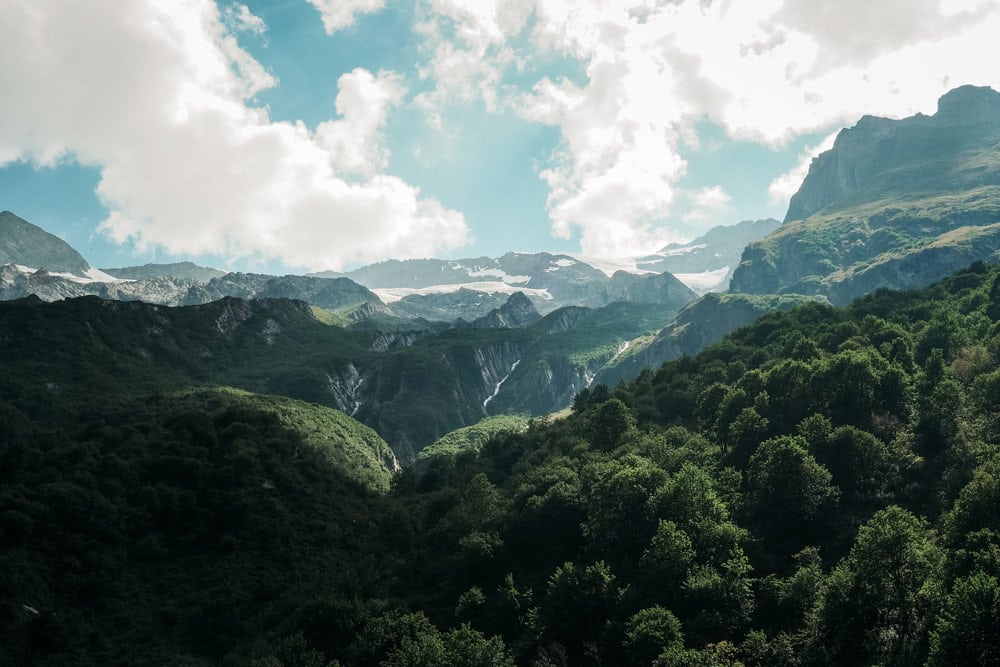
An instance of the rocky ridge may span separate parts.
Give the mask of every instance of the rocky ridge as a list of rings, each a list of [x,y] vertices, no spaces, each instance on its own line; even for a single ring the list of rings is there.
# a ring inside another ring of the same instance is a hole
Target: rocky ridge
[[[731,291],[757,294],[794,293],[824,295],[835,304],[844,304],[878,287],[909,289],[923,287],[977,260],[991,261],[998,257],[1000,241],[993,226],[1000,222],[1000,94],[990,89],[965,86],[942,96],[937,113],[932,116],[919,115],[901,120],[867,117],[839,134],[833,148],[815,159],[798,193],[792,198],[784,224],[767,238],[747,245],[730,285]]]

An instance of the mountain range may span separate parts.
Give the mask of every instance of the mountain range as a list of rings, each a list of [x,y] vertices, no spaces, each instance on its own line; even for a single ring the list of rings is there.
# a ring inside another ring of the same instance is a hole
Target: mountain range
[[[746,241],[761,238],[779,224],[773,220],[750,221],[714,229],[687,244],[671,244],[655,255],[613,262],[543,252],[507,254],[498,258],[395,260],[363,267],[344,274],[325,272],[300,277],[226,272],[186,262],[95,270],[67,243],[7,211],[0,215],[2,264],[8,264],[0,275],[0,298],[9,299],[35,294],[46,301],[88,295],[124,300],[138,300],[165,305],[195,305],[226,296],[247,298],[288,296],[331,310],[366,303],[385,306],[379,314],[439,321],[475,320],[503,304],[515,291],[526,295],[543,315],[566,305],[600,307],[622,299],[643,303],[670,303],[712,290],[724,289]]]
[[[279,317],[264,317],[249,340],[264,340],[268,350],[286,337],[300,345],[274,363],[246,357],[241,362],[269,369],[252,379],[216,369],[230,384],[252,390],[280,393],[336,407],[374,427],[407,463],[421,448],[453,429],[470,426],[485,416],[510,412],[538,415],[568,406],[575,394],[596,382],[613,385],[676,357],[689,356],[764,313],[811,301],[840,304],[881,287],[921,287],[978,259],[996,260],[1000,245],[1000,93],[967,85],[942,96],[936,114],[895,120],[867,117],[840,133],[832,148],[815,159],[783,222],[759,219],[713,230],[685,245],[669,245],[656,254],[621,262],[600,262],[566,254],[512,252],[497,258],[387,261],[340,274],[289,276],[221,272],[188,263],[96,270],[61,240],[8,212],[0,214],[0,296],[8,300],[35,295],[48,302],[82,295],[170,306],[198,306],[220,302],[231,316],[211,315],[211,327],[220,328],[219,318],[252,319],[256,306],[241,306],[232,299],[303,302]],[[731,273],[730,291],[698,295],[712,280],[724,285]],[[185,337],[169,319],[158,328],[177,341]],[[209,347],[197,353],[228,359],[231,353]],[[150,349],[134,339],[126,347],[140,356]],[[331,344],[341,351],[331,357],[324,350]]]
[[[778,665],[952,666],[998,664],[1000,603],[1000,265],[996,264],[999,96],[988,89],[960,88],[942,98],[937,114],[900,120],[864,118],[814,161],[784,223],[744,249],[729,291],[696,295],[672,273],[622,273],[565,255],[534,253],[492,259],[376,264],[368,281],[398,284],[401,276],[425,287],[369,287],[342,275],[284,276],[205,272],[188,264],[117,269],[127,279],[91,268],[72,248],[10,213],[1,214],[0,329],[0,663],[5,665],[152,664],[215,665]],[[667,248],[645,264],[660,269],[668,258],[709,253],[707,248]],[[439,317],[410,316],[392,305],[408,301]],[[383,290],[415,290],[388,304]],[[505,289],[472,287],[484,277]]]

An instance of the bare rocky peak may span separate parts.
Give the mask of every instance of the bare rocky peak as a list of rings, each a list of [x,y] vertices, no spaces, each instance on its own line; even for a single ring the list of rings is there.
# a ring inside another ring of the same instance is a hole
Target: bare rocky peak
[[[0,215],[0,264],[13,263],[37,269],[45,269],[51,272],[71,273],[82,276],[91,268],[88,262],[75,250],[63,240],[24,220],[9,211],[2,211]]]
[[[931,116],[921,114],[898,120],[864,115],[854,126],[839,132],[833,148],[813,159],[808,175],[797,193],[791,199],[784,222],[804,219],[834,203],[848,200],[863,189],[873,190],[874,179],[901,166],[914,167],[922,162],[930,166],[935,159],[945,162],[954,154],[981,145],[986,138],[1000,137],[1000,93],[988,87],[962,86],[946,93],[939,99],[937,112]],[[916,173],[905,176],[916,186],[922,186],[921,176],[933,176],[933,169],[928,169],[929,174]]]

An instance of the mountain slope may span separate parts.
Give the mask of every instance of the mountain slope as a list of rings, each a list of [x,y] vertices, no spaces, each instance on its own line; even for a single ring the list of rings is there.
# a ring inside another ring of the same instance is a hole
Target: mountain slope
[[[45,269],[51,272],[65,272],[84,277],[91,268],[81,255],[63,240],[20,218],[9,211],[2,211],[0,215],[0,265],[11,263],[19,264],[36,269]]]
[[[582,259],[560,254],[512,252],[495,259],[485,257],[457,260],[392,260],[360,268],[345,275],[377,292],[398,315],[431,319],[475,319],[502,305],[508,296],[519,291],[528,296],[540,313],[545,314],[568,305],[597,308],[619,300],[631,300],[641,291],[645,293],[637,301],[663,303],[692,300],[696,295],[685,285],[671,276],[648,279],[647,275],[660,274],[664,271],[643,270],[634,274],[611,275]],[[639,288],[647,279],[659,283],[656,287]]]
[[[369,596],[379,590],[377,572],[389,566],[375,536],[390,530],[391,514],[379,512],[391,473],[380,461],[388,449],[371,430],[328,408],[223,389],[105,401],[100,412],[36,421],[25,416],[10,393],[0,394],[0,527],[4,532],[0,557],[0,663],[11,666],[39,664],[111,664],[214,665],[237,645],[253,642],[275,629],[308,599]]]
[[[682,244],[675,243],[667,245],[657,253],[638,259],[636,265],[638,269],[660,272],[667,271],[677,276],[700,294],[707,292],[727,289],[733,273],[740,260],[744,248],[750,243],[763,238],[779,227],[779,221],[769,218],[756,220],[745,220],[733,225],[717,226],[689,242]]]
[[[653,336],[632,341],[628,349],[599,372],[594,381],[611,386],[635,378],[645,369],[656,369],[666,362],[683,357],[692,357],[708,346],[720,340],[726,335],[770,312],[787,310],[807,302],[815,301],[816,297],[797,295],[754,295],[729,293],[725,294],[708,294],[682,309],[670,323]]]
[[[430,456],[396,476],[388,493],[377,495],[337,469],[324,446],[326,409],[223,389],[93,397],[92,410],[75,414],[49,409],[43,398],[0,390],[0,660],[1,664],[354,665],[892,665],[994,664],[997,653],[1000,443],[1000,268],[979,263],[919,293],[878,292],[841,309],[815,304],[761,318],[693,358],[677,360],[613,390],[600,386],[579,395],[569,416],[498,431],[480,444],[493,422],[444,440],[437,448],[460,450],[457,456]],[[115,342],[99,312],[136,315],[129,335],[140,337],[159,312],[164,318],[214,314],[210,328],[236,342],[241,336],[237,304],[173,310],[87,299],[48,305],[35,300],[0,305],[25,311],[3,333],[19,352],[45,314],[72,312],[66,323],[98,355],[97,341]],[[5,383],[59,375],[84,387],[76,368],[59,368],[67,353],[32,361],[1,350]],[[538,322],[540,331],[584,321],[576,308]],[[609,324],[624,313],[612,309],[588,314]]]
[[[21,398],[37,420],[100,410],[105,400],[197,386],[227,385],[258,393],[276,394],[337,408],[376,430],[392,447],[401,461],[410,462],[421,448],[454,429],[475,424],[488,415],[515,412],[537,415],[564,408],[629,339],[661,328],[677,309],[670,306],[620,303],[591,312],[573,328],[551,333],[540,322],[525,329],[456,327],[438,332],[425,325],[407,330],[395,322],[391,331],[331,326],[315,318],[316,309],[302,302],[282,299],[243,300],[227,297],[207,304],[170,308],[135,302],[112,301],[89,297],[46,303],[33,297],[0,303],[0,364],[6,370],[0,377],[0,393]]]
[[[140,266],[101,269],[106,273],[120,279],[141,280],[155,278],[172,278],[202,282],[207,282],[214,278],[220,277],[228,273],[221,270],[199,266],[189,261],[175,263],[159,264],[150,263]]]
[[[825,295],[834,303],[843,304],[878,287],[905,289],[926,285],[978,259],[992,260],[1000,256],[1000,242],[993,226],[1000,222],[1000,94],[990,89],[967,86],[953,90],[940,99],[937,114],[897,120],[863,117],[857,125],[840,133],[832,149],[815,159],[799,192],[792,198],[784,225],[764,240],[748,245],[731,283],[731,290],[752,293],[796,293]]]

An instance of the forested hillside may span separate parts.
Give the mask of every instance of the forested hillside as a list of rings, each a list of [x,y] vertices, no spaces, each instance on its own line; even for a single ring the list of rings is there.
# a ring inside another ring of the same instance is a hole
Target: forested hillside
[[[765,316],[693,358],[682,358],[612,390],[600,384],[578,394],[569,418],[532,421],[526,430],[501,430],[478,450],[449,447],[398,474],[387,494],[350,471],[334,440],[309,439],[323,416],[290,418],[291,404],[278,411],[234,393],[120,396],[96,413],[42,419],[8,393],[0,406],[0,657],[3,664],[458,665],[984,665],[1000,662],[1000,519],[996,511],[1000,497],[1000,268],[977,264],[921,292],[877,292],[841,310],[814,303]]]
[[[633,336],[657,330],[675,312],[671,306],[619,302],[600,309],[560,309],[526,329],[458,327],[430,334],[428,329],[381,330],[336,326],[330,313],[289,299],[222,299],[198,306],[167,307],[137,302],[108,301],[93,296],[46,303],[35,297],[0,302],[0,392],[17,399],[32,418],[44,419],[99,412],[123,396],[195,386],[231,386],[254,392],[287,396],[337,408],[373,428],[389,443],[402,463],[411,462],[420,449],[457,428],[473,425],[489,415],[508,413],[542,414],[569,406],[576,392],[589,384],[598,370],[616,356]]]

